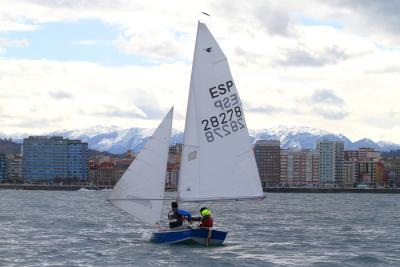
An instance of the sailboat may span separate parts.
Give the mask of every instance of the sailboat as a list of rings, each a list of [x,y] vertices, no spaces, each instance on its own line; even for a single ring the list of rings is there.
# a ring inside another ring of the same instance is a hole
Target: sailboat
[[[263,199],[263,193],[252,146],[248,132],[241,102],[237,89],[232,77],[227,59],[220,47],[204,23],[199,22],[197,32],[187,109],[180,173],[176,201],[181,202],[193,202],[238,200],[249,199]],[[146,222],[159,225],[163,193],[164,180],[168,149],[167,144],[155,145],[150,142],[167,138],[170,134],[170,123],[172,116],[170,111],[157,130],[144,149],[128,169],[110,194],[110,201],[114,204]],[[189,228],[161,230],[152,233],[151,241],[159,243],[170,243],[193,242],[209,245],[223,244],[228,232],[213,229],[195,228]],[[163,156],[151,158],[154,153],[152,149],[156,149]],[[148,162],[135,164],[135,161],[143,161],[143,157]],[[160,137],[161,131],[164,135]]]

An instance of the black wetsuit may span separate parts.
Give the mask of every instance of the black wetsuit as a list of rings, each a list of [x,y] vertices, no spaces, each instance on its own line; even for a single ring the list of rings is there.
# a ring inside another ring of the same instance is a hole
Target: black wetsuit
[[[169,224],[170,228],[174,228],[177,227],[182,226],[183,222],[183,216],[179,214],[176,210],[171,210],[168,215],[169,220],[170,220]]]
[[[184,225],[183,224],[184,217],[188,217],[186,218],[190,221],[192,220],[191,213],[185,210],[183,210],[176,208],[178,209],[173,210],[169,212],[168,217],[170,221],[169,225],[171,229],[172,228],[180,226]]]

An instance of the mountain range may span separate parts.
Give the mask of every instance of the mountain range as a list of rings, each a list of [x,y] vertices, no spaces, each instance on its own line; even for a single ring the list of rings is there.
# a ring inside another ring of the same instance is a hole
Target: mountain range
[[[361,147],[369,147],[381,151],[400,150],[400,145],[395,143],[384,141],[374,142],[373,140],[366,138],[353,142],[348,138],[341,134],[336,134],[320,129],[308,127],[297,127],[279,126],[277,127],[260,130],[249,130],[250,137],[252,142],[262,139],[269,140],[280,140],[282,149],[283,148],[314,149],[316,142],[321,139],[326,139],[334,141],[343,141],[346,150],[357,149]],[[71,139],[78,139],[88,143],[89,148],[100,151],[105,151],[116,154],[120,154],[125,152],[129,149],[136,152],[140,151],[154,130],[149,128],[139,128],[135,127],[126,129],[115,126],[103,127],[105,126],[95,126],[93,127],[76,130],[66,130],[44,133],[43,135],[55,136],[56,135]],[[182,143],[183,139],[183,132],[177,129],[173,129],[171,144]],[[28,137],[28,134],[20,135],[13,135],[7,136],[0,133],[1,138],[13,138],[13,140],[20,143],[24,137]]]

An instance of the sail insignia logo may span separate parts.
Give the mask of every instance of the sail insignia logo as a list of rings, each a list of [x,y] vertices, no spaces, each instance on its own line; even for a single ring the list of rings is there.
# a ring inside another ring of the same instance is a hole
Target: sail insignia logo
[[[209,53],[212,52],[212,47],[209,47],[205,49],[204,50]]]

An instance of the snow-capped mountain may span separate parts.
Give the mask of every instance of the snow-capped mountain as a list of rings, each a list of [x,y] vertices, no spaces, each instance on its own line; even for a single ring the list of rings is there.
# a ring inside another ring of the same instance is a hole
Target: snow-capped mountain
[[[392,143],[394,142],[384,141],[380,141],[378,142],[377,143],[379,147],[380,147],[382,151],[399,150],[400,150],[400,144]]]
[[[262,139],[271,140],[280,140],[282,148],[294,148],[314,149],[316,142],[321,139],[337,141],[343,141],[346,149],[357,149],[360,147],[370,147],[382,151],[387,151],[400,149],[400,145],[394,143],[382,141],[376,142],[366,138],[353,142],[345,136],[341,134],[336,134],[320,129],[308,127],[295,127],[279,126],[277,127],[260,130],[250,130],[249,132],[253,143],[258,140]],[[89,148],[101,151],[106,151],[119,154],[125,152],[129,149],[136,151],[140,151],[147,140],[154,130],[147,128],[131,128],[125,129],[115,126],[103,127],[105,126],[95,126],[86,129],[70,130],[65,130],[46,133],[43,135],[60,136],[72,139],[79,139],[88,143]],[[183,139],[183,132],[177,129],[173,129],[171,144],[182,143]],[[3,136],[6,137],[11,137],[15,140],[15,136]]]
[[[359,140],[353,143],[353,148],[363,147],[367,147],[374,148],[376,150],[382,150],[382,148],[376,143],[373,140],[366,138]]]
[[[147,140],[154,130],[151,128],[131,128],[125,129],[115,126],[105,127],[99,126],[89,128],[76,130],[60,131],[46,133],[46,135],[55,136],[62,136],[71,139],[78,139],[88,143],[89,148],[100,151],[106,151],[118,154],[126,152],[129,148],[135,151],[140,151]]]
[[[313,149],[317,141],[323,138],[334,141],[343,141],[346,148],[348,149],[352,149],[352,142],[348,138],[343,135],[339,135],[328,132],[324,130],[308,127],[296,127],[278,126],[278,127],[267,129],[252,131],[251,129],[249,132],[250,136],[253,138],[253,142],[263,139],[266,140],[280,140],[282,148],[286,148]]]

